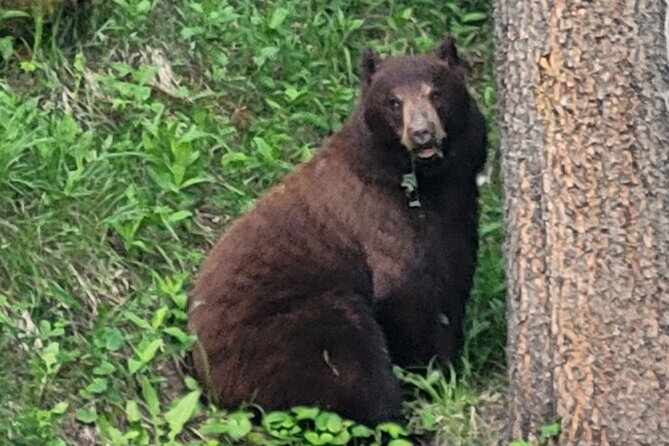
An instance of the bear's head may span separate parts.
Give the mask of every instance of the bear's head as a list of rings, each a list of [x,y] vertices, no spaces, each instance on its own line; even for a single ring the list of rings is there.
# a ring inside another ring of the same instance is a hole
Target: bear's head
[[[470,136],[472,121],[476,132],[485,134],[480,113],[467,91],[464,78],[464,73],[453,39],[446,35],[435,52],[431,54],[381,58],[369,49],[365,50],[363,57],[362,96],[361,104],[363,108],[364,120],[378,149],[384,150],[387,157],[405,165],[412,160],[417,169],[425,173],[442,171],[441,167],[451,165],[455,158],[467,158],[470,154],[457,152],[471,149],[479,152],[485,148],[471,146]],[[476,146],[486,146],[482,143],[474,142]]]

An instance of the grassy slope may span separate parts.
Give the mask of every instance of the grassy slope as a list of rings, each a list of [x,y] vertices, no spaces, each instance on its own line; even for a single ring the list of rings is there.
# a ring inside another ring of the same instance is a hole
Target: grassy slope
[[[0,38],[0,206],[0,436],[17,445],[62,444],[163,444],[169,441],[205,444],[252,442],[343,444],[350,433],[364,435],[364,429],[338,425],[336,417],[306,412],[291,416],[274,413],[249,432],[250,412],[228,413],[197,405],[198,387],[180,371],[190,341],[185,331],[184,295],[205,250],[229,221],[250,206],[255,198],[299,162],[347,117],[355,102],[359,54],[365,45],[386,54],[430,50],[446,29],[456,36],[471,67],[472,89],[490,119],[494,96],[491,78],[490,26],[487,0],[468,1],[463,12],[456,1],[390,1],[372,0],[317,2],[286,0],[271,2],[196,0],[118,0],[114,2],[95,1],[84,10],[63,14],[53,26],[45,27],[34,48],[16,39]],[[413,432],[427,431],[452,444],[489,444],[491,433],[479,416],[484,401],[497,400],[504,341],[503,274],[500,256],[501,228],[499,186],[494,182],[483,187],[482,245],[478,275],[469,312],[467,343],[455,380],[433,371],[425,375],[404,375],[415,395],[407,400],[408,429]],[[392,438],[393,426],[385,426],[374,435]]]

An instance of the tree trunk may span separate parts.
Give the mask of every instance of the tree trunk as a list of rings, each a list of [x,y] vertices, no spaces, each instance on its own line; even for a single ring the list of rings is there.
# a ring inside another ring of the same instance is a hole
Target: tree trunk
[[[560,445],[669,445],[669,16],[667,0],[495,0],[496,57],[505,198],[506,258],[508,289],[508,344],[510,437],[538,441],[541,426],[561,418]]]

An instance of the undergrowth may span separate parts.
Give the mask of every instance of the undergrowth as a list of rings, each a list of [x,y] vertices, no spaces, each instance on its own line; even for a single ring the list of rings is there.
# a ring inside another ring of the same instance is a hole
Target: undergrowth
[[[450,445],[492,444],[497,429],[489,421],[500,408],[505,343],[500,190],[495,167],[496,134],[492,117],[495,96],[492,78],[490,5],[488,0],[338,1],[113,0],[49,2],[42,15],[36,10],[0,9],[0,386],[0,438],[13,445],[284,444],[388,444],[402,446],[419,437]],[[227,412],[206,404],[185,360],[193,339],[185,331],[186,293],[206,250],[230,221],[250,207],[257,197],[300,162],[306,160],[325,137],[338,129],[355,105],[361,50],[368,45],[383,54],[430,51],[446,30],[455,37],[468,64],[471,89],[485,113],[491,130],[491,161],[482,190],[481,248],[475,286],[468,309],[466,344],[461,358],[452,371],[396,372],[407,385],[406,425],[360,426],[332,414],[309,408],[267,413],[253,406]]]

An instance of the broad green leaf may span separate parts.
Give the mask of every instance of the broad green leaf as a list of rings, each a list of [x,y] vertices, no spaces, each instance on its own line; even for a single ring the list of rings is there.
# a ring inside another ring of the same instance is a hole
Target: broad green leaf
[[[85,391],[94,394],[99,394],[104,392],[107,390],[109,382],[106,378],[94,378],[92,382],[86,387]]]
[[[335,445],[347,445],[351,441],[352,437],[348,430],[344,429],[338,434],[330,441],[330,444]]]
[[[286,427],[290,427],[295,424],[291,416],[285,412],[278,411],[274,411],[266,414],[263,419],[263,424],[267,427],[268,431],[271,428],[275,428],[279,426]]]
[[[151,361],[155,356],[158,350],[163,344],[162,339],[158,339],[150,340],[144,339],[139,345],[138,347],[134,349],[136,354],[143,363],[147,363]]]
[[[319,413],[319,409],[314,407],[295,406],[291,410],[295,415],[296,420],[314,420]]]
[[[103,332],[103,338],[105,342],[105,349],[109,351],[114,351],[118,350],[122,348],[125,342],[124,337],[122,333],[118,328],[114,327],[107,327]]]
[[[79,421],[88,424],[93,423],[97,418],[97,414],[93,411],[86,408],[79,408],[75,413],[75,418]]]
[[[66,411],[69,406],[69,403],[65,401],[62,401],[58,403],[51,409],[51,413],[59,415],[62,415]]]
[[[229,415],[229,424],[228,435],[235,441],[240,439],[245,436],[250,432],[252,428],[252,424],[247,413],[240,411],[233,413]]]
[[[333,433],[337,433],[341,431],[342,427],[342,420],[340,416],[334,413],[327,412],[323,412],[316,417],[315,424],[317,430],[322,431],[328,431]]]
[[[315,445],[326,445],[330,443],[335,437],[330,433],[322,433],[320,434],[316,432],[310,431],[304,432],[304,437],[310,444]]]
[[[138,361],[132,358],[128,358],[128,370],[130,374],[134,374],[135,373],[140,369],[141,369],[144,364],[142,361]]]
[[[356,425],[351,428],[351,434],[353,437],[360,438],[366,438],[370,437],[374,435],[374,431],[366,426],[362,425]]]
[[[48,371],[50,372],[54,370],[53,366],[58,363],[58,355],[60,351],[60,347],[59,343],[55,342],[50,342],[39,354],[44,362]]]
[[[165,415],[165,419],[168,423],[170,429],[169,438],[172,440],[183,430],[183,426],[196,414],[198,407],[198,403],[201,392],[199,391],[193,391],[188,394],[177,401],[173,408],[168,411]]]
[[[283,23],[287,16],[289,11],[285,8],[278,8],[273,11],[268,25],[270,29],[277,30]]]

